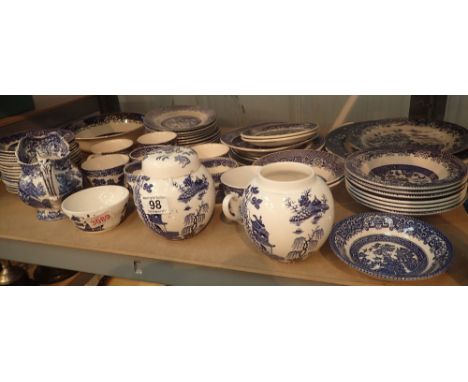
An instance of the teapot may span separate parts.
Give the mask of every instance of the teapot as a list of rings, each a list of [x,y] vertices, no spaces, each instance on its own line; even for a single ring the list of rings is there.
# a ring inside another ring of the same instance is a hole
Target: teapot
[[[132,175],[132,186],[135,206],[142,221],[157,234],[172,240],[179,240],[191,237],[199,233],[208,223],[213,213],[215,204],[215,188],[213,179],[208,171],[201,163],[196,152],[192,148],[176,146],[160,146],[152,150],[141,162],[141,171],[136,175]]]
[[[314,171],[310,166],[301,163],[289,162],[267,164],[261,168],[245,190],[242,197],[235,193],[228,194],[223,201],[223,213],[229,219],[242,223],[249,238],[262,253],[273,259],[287,263],[305,260],[313,252],[317,250],[323,245],[331,231],[334,219],[334,201],[330,190],[326,184]]]
[[[18,187],[19,195],[23,202],[37,209],[37,219],[45,221],[61,220],[64,216],[61,211],[61,202],[65,197],[82,188],[82,176],[78,168],[71,162],[69,146],[65,138],[60,133],[42,131],[29,133],[19,141],[15,154],[21,167],[21,174]]]

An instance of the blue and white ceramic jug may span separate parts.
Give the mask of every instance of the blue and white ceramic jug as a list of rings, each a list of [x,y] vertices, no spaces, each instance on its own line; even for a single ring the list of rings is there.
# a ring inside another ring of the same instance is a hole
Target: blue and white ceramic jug
[[[146,225],[159,235],[172,240],[186,239],[197,234],[207,225],[214,211],[215,199],[215,191],[213,179],[209,172],[201,163],[195,151],[191,148],[175,146],[161,146],[142,160],[142,175],[132,176],[134,200],[139,215]]]
[[[16,155],[21,168],[21,176],[19,182],[19,195],[23,202],[37,209],[37,219],[47,221],[58,220],[64,217],[60,208],[63,199],[74,192],[82,188],[82,176],[78,168],[71,163],[69,146],[65,138],[55,132],[47,132],[43,131],[39,134],[35,133],[29,134],[20,140],[16,150]]]

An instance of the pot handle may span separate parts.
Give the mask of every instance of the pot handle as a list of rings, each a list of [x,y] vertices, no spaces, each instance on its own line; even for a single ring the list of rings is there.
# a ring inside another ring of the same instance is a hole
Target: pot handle
[[[224,199],[223,200],[222,207],[224,215],[230,220],[235,221],[239,223],[241,223],[240,207],[239,203],[240,203],[239,197],[236,193],[232,193],[227,195],[226,195]]]

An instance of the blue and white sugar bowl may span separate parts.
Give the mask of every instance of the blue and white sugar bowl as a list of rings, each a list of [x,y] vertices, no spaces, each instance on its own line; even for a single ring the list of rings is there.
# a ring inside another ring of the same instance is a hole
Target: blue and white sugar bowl
[[[249,238],[264,254],[276,260],[287,263],[305,260],[312,252],[316,251],[324,244],[332,229],[334,218],[334,201],[328,186],[314,171],[310,166],[304,164],[292,162],[282,162],[264,165],[246,188],[242,196],[235,193],[228,194],[223,201],[223,212],[227,218],[242,223]]]
[[[208,171],[201,163],[195,151],[189,147],[171,146],[160,146],[142,160],[141,174],[137,175],[133,185],[134,201],[139,215],[143,222],[156,233],[168,239],[175,240],[186,239],[199,233],[208,223],[213,213],[215,204],[215,189],[212,177]]]

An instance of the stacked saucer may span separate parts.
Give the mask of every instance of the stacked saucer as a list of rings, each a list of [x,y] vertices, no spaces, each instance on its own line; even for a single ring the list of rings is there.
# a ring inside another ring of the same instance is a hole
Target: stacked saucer
[[[318,136],[318,125],[314,123],[306,123],[302,124],[296,123],[288,123],[268,122],[247,127],[240,132],[241,139],[246,142],[258,147],[279,147],[304,143],[314,139]]]
[[[345,169],[346,187],[351,196],[361,204],[380,211],[417,216],[439,214],[450,210],[463,204],[466,196],[467,167],[461,160],[449,154],[437,153],[432,151],[416,150],[379,149],[355,153],[346,158]]]
[[[196,106],[173,106],[171,107],[164,107],[150,111],[144,116],[144,123],[145,127],[148,132],[159,131],[170,131],[177,134],[177,144],[183,146],[189,146],[203,143],[216,142],[219,140],[220,134],[216,119],[216,113],[212,110]]]
[[[37,129],[0,138],[0,168],[1,178],[8,192],[16,194],[18,193],[18,183],[21,173],[21,168],[17,160],[15,153],[16,147],[20,139],[23,138],[26,134],[41,135],[46,131],[56,131],[64,137],[69,144],[70,152],[70,158],[75,165],[79,166],[81,162],[81,152],[78,144],[75,140],[75,136],[71,131],[63,129],[53,129],[49,130]]]
[[[317,134],[318,125],[314,124],[267,123],[266,123],[230,131],[222,135],[220,141],[231,148],[231,157],[241,164],[249,165],[258,159],[269,154],[286,150],[295,149],[305,149],[320,150],[324,144],[324,139]],[[306,134],[291,136],[287,136],[287,131],[291,131],[292,135],[299,131],[306,132]],[[262,139],[250,139],[255,136]]]

